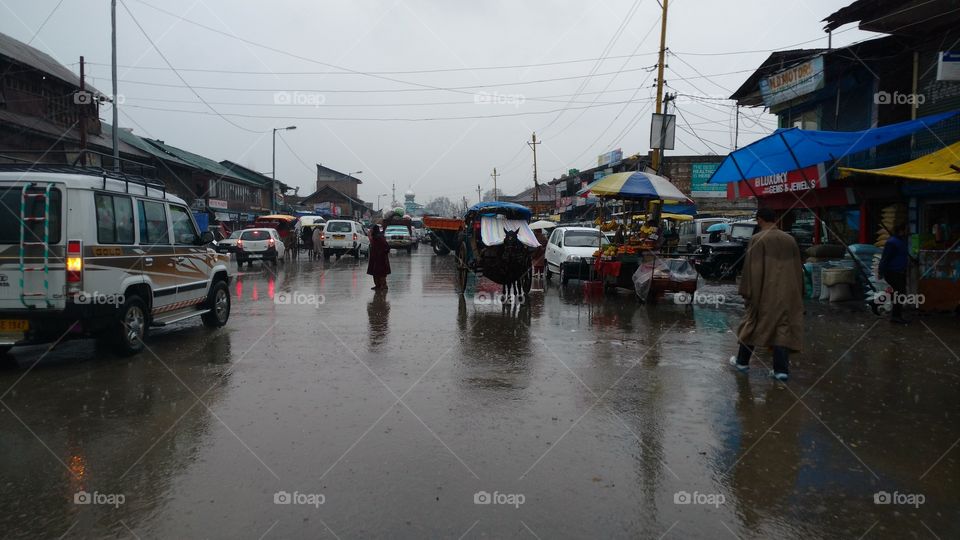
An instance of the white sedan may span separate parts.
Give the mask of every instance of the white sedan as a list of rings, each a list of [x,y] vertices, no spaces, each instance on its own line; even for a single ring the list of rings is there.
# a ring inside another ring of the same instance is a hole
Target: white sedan
[[[547,243],[545,256],[546,262],[546,278],[549,280],[553,273],[559,274],[561,283],[565,285],[570,279],[585,279],[589,276],[594,252],[609,244],[608,240],[598,229],[587,227],[557,227],[552,233]]]

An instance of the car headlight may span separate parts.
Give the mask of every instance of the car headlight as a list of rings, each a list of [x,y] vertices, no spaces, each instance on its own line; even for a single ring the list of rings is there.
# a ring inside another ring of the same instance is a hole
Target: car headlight
[[[581,258],[580,256],[576,255],[569,255],[565,258],[565,262],[580,262]]]

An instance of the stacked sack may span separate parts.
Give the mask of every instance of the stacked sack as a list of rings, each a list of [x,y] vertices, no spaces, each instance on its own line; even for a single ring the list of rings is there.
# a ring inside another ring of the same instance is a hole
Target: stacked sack
[[[890,232],[894,231],[896,227],[906,222],[907,218],[905,205],[899,204],[894,204],[884,208],[881,212],[881,226],[877,231],[877,240],[874,245],[879,248],[884,247],[886,242],[890,235]]]

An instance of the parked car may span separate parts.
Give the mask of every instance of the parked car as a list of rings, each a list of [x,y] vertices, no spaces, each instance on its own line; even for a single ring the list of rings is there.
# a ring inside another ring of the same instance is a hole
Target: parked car
[[[708,242],[701,244],[692,258],[695,267],[700,275],[708,279],[732,279],[741,271],[747,246],[755,231],[757,224],[755,220],[731,223],[726,238],[718,242]]]
[[[126,355],[141,351],[149,327],[161,326],[198,316],[211,328],[225,325],[230,315],[229,257],[212,249],[213,236],[208,230],[201,233],[185,200],[168,193],[162,183],[131,176],[79,167],[70,172],[65,166],[12,165],[0,167],[0,202],[8,209],[15,208],[21,211],[0,213],[0,354],[20,344],[47,343],[67,337],[94,337],[111,344],[118,353]]]
[[[568,284],[569,279],[585,279],[589,277],[590,267],[594,263],[593,255],[596,250],[610,243],[605,235],[596,228],[586,227],[565,227],[561,226],[554,229],[547,242],[545,257],[546,261],[545,275],[548,281],[554,273],[558,274],[562,285]]]
[[[710,234],[706,231],[710,226],[721,223],[729,223],[731,220],[727,218],[717,217],[710,218],[700,218],[680,223],[678,229],[678,242],[677,247],[678,251],[689,253],[695,252],[698,246],[709,241]]]
[[[388,244],[392,249],[405,250],[408,254],[412,253],[414,240],[409,231],[408,226],[398,225],[390,225],[385,228],[384,235]]]
[[[246,263],[252,267],[252,260],[261,260],[275,264],[284,257],[285,247],[277,230],[272,228],[252,228],[241,231],[240,237],[236,243],[235,252],[238,265]]]
[[[357,258],[369,254],[369,239],[366,229],[358,222],[350,220],[328,220],[325,225],[321,239],[323,247],[323,255],[326,260],[333,254],[338,260],[343,254],[349,254]]]
[[[221,240],[217,243],[216,250],[220,253],[235,253],[237,241],[240,237],[242,230],[236,230],[231,233],[230,236]]]

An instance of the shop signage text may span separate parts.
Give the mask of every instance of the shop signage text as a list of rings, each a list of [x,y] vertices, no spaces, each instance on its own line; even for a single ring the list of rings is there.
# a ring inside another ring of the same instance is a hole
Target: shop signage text
[[[960,81],[960,51],[945,51],[939,53],[936,81]]]
[[[221,209],[228,209],[228,202],[223,200],[214,199],[210,198],[207,202],[208,207],[212,208]]]
[[[740,198],[757,196],[762,197],[784,193],[799,192],[811,189],[822,189],[828,186],[827,176],[822,165],[815,165],[810,167],[772,175],[755,178],[727,185],[728,198]]]
[[[822,56],[817,56],[811,60],[776,73],[760,81],[760,88],[764,103],[768,107],[783,103],[823,88],[824,84],[824,61]]]

